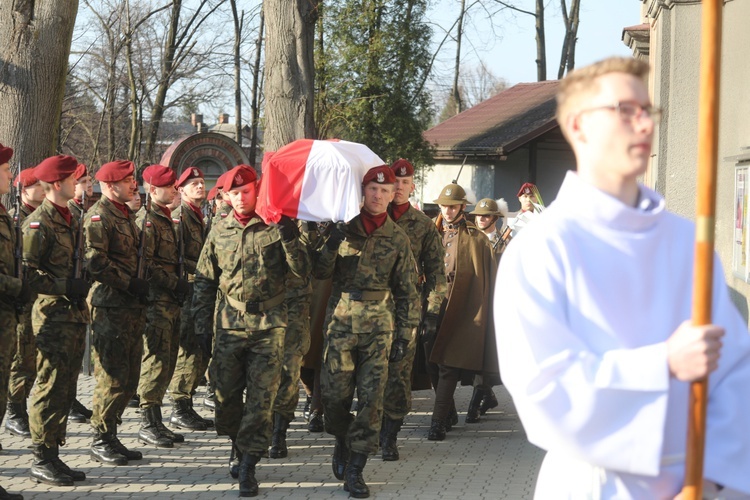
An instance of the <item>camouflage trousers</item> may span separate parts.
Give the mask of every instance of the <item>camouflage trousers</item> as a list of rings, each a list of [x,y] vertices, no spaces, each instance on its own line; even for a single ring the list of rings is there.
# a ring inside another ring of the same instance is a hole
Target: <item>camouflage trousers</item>
[[[323,362],[320,381],[326,432],[338,437],[346,437],[350,451],[365,454],[373,454],[377,451],[383,411],[383,396],[387,378],[388,360],[392,339],[392,332],[382,332],[355,334],[328,330],[325,335],[323,350]],[[356,417],[350,414],[355,388],[357,393],[358,403]]]
[[[144,346],[137,392],[140,398],[140,408],[146,408],[162,405],[162,401],[174,373],[179,345],[180,309],[179,304],[162,301],[156,301],[149,305],[146,313],[147,325],[143,333],[143,340]]]
[[[290,421],[294,419],[294,412],[297,406],[299,398],[299,384],[302,359],[310,347],[310,295],[287,299],[288,323],[285,334],[283,359],[281,373],[281,380],[274,404],[273,411],[283,416],[286,420]]]
[[[411,386],[412,372],[417,345],[417,336],[415,333],[409,343],[404,357],[401,361],[389,363],[387,379],[383,399],[384,403],[383,406],[386,417],[392,420],[399,420],[404,418],[408,414],[411,409]]]
[[[8,401],[11,403],[24,403],[30,394],[36,378],[36,352],[34,334],[31,319],[31,304],[28,304],[24,314],[16,329],[16,340],[13,359],[10,370],[10,375],[8,389]]]
[[[174,400],[189,399],[197,388],[200,380],[206,371],[210,358],[204,355],[202,349],[197,345],[195,327],[192,315],[192,291],[181,310],[179,332],[179,346],[175,369],[169,387],[171,395]]]
[[[76,396],[77,384],[85,348],[86,324],[80,323],[46,322],[35,322],[37,356],[36,357],[36,384],[29,401],[29,423],[33,445],[43,444],[49,448],[65,444],[68,413]]]
[[[143,347],[143,332],[146,325],[146,313],[144,309],[96,307],[92,308],[92,340],[94,363],[95,387],[93,397],[93,415],[90,422],[95,431],[103,433],[116,431],[116,423],[124,411],[129,401],[135,393],[138,384]]]
[[[272,409],[280,381],[284,338],[284,328],[273,328],[268,330],[254,331],[230,330],[217,329],[214,353],[210,368],[212,379],[216,386],[216,399],[215,422],[217,434],[229,436],[234,441],[241,452],[259,456],[266,453],[271,440],[272,428]],[[243,404],[243,393],[246,389],[246,398]]]
[[[3,310],[0,309],[0,422],[2,422],[6,411],[8,392],[8,386],[10,371],[13,355],[13,346],[16,341],[16,334],[17,320],[15,312]]]

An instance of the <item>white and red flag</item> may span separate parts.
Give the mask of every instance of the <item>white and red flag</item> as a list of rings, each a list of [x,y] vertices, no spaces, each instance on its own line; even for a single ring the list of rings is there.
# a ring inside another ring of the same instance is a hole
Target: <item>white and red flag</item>
[[[361,182],[369,169],[386,163],[365,145],[348,141],[300,139],[286,145],[274,153],[268,153],[264,156],[261,180],[255,212],[268,223],[278,221],[282,215],[313,222],[332,221],[348,221],[359,214],[362,195]]]

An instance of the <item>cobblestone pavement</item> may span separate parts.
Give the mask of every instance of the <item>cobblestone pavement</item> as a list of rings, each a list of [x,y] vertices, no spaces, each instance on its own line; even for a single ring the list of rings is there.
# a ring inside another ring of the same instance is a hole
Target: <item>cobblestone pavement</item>
[[[364,477],[371,490],[371,498],[465,499],[520,499],[531,498],[543,452],[528,443],[508,393],[501,387],[494,388],[500,403],[476,424],[464,424],[464,416],[472,391],[471,387],[459,387],[455,398],[461,421],[443,442],[433,442],[426,439],[433,400],[431,391],[414,392],[413,411],[406,419],[399,437],[400,461],[384,462],[377,456],[371,457],[364,470]],[[67,445],[61,449],[61,456],[69,466],[85,471],[88,479],[72,488],[59,488],[36,483],[27,478],[31,457],[29,440],[10,435],[4,428],[0,438],[3,448],[0,454],[0,484],[10,492],[23,493],[25,499],[193,499],[238,498],[238,486],[228,473],[229,441],[211,431],[185,432],[186,442],[171,449],[158,449],[138,442],[139,415],[135,409],[127,409],[117,435],[127,446],[144,452],[144,459],[123,467],[104,466],[90,459],[87,455],[91,440],[89,424],[69,424]],[[260,483],[260,499],[344,499],[349,496],[332,474],[330,462],[334,438],[324,433],[310,433],[301,417],[301,404],[297,416],[291,425],[288,437],[289,458],[275,460],[261,459],[256,476]],[[89,407],[93,388],[93,377],[81,376],[79,380],[79,399]],[[171,403],[164,402],[165,421],[171,411]],[[198,408],[204,417],[209,415],[204,409]],[[202,392],[195,403],[202,401]]]

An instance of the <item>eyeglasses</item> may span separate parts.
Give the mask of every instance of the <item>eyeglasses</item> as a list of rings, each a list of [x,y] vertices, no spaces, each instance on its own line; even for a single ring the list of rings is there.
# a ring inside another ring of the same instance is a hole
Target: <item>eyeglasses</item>
[[[614,104],[595,107],[582,110],[578,114],[600,110],[611,110],[616,112],[622,120],[632,121],[633,119],[645,117],[649,118],[656,123],[660,121],[662,114],[662,109],[651,105],[644,106],[635,102],[626,101]]]

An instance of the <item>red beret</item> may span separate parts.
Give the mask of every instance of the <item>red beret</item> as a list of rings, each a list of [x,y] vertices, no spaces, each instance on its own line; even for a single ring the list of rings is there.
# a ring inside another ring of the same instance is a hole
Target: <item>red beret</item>
[[[396,177],[412,177],[414,174],[414,168],[412,164],[408,161],[404,159],[399,159],[391,165],[391,169],[392,169]]]
[[[223,175],[226,175],[222,188],[224,192],[227,192],[234,188],[243,186],[255,181],[257,178],[257,174],[254,168],[248,165],[241,164],[235,167]]]
[[[78,161],[74,157],[65,155],[57,155],[44,160],[34,168],[34,175],[41,181],[52,183],[65,179],[73,175],[76,171],[78,165]]]
[[[165,166],[156,164],[148,166],[142,173],[143,181],[155,187],[161,187],[174,186],[176,180],[176,176],[173,170]]]
[[[202,171],[196,167],[191,167],[186,168],[177,181],[175,187],[181,187],[189,181],[196,178],[204,179],[204,175]]]
[[[75,171],[75,176],[76,180],[79,180],[83,177],[87,175],[87,169],[86,165],[82,164],[78,164],[78,165]]]
[[[3,146],[0,142],[0,165],[2,165],[9,162],[9,161],[13,154],[13,148]]]
[[[39,179],[36,176],[34,172],[35,168],[26,168],[28,169],[21,170],[14,180],[12,185],[18,185],[20,181],[21,187],[28,187],[33,185],[37,183]]]
[[[517,197],[519,197],[524,194],[533,195],[536,190],[536,186],[533,184],[528,182],[523,184],[518,192]]]
[[[224,183],[226,179],[229,172],[230,171],[228,171],[223,173],[223,174],[219,176],[214,187],[218,190],[216,191],[221,190],[223,191],[224,187]]]
[[[364,177],[362,184],[364,186],[371,182],[375,182],[379,184],[395,184],[395,176],[389,165],[382,165],[380,166],[371,168]]]
[[[210,201],[216,198],[216,197],[218,193],[219,186],[217,185],[210,189],[207,195],[207,200]]]
[[[96,179],[103,182],[118,182],[135,173],[135,168],[133,162],[125,160],[118,160],[103,164],[95,174]]]

